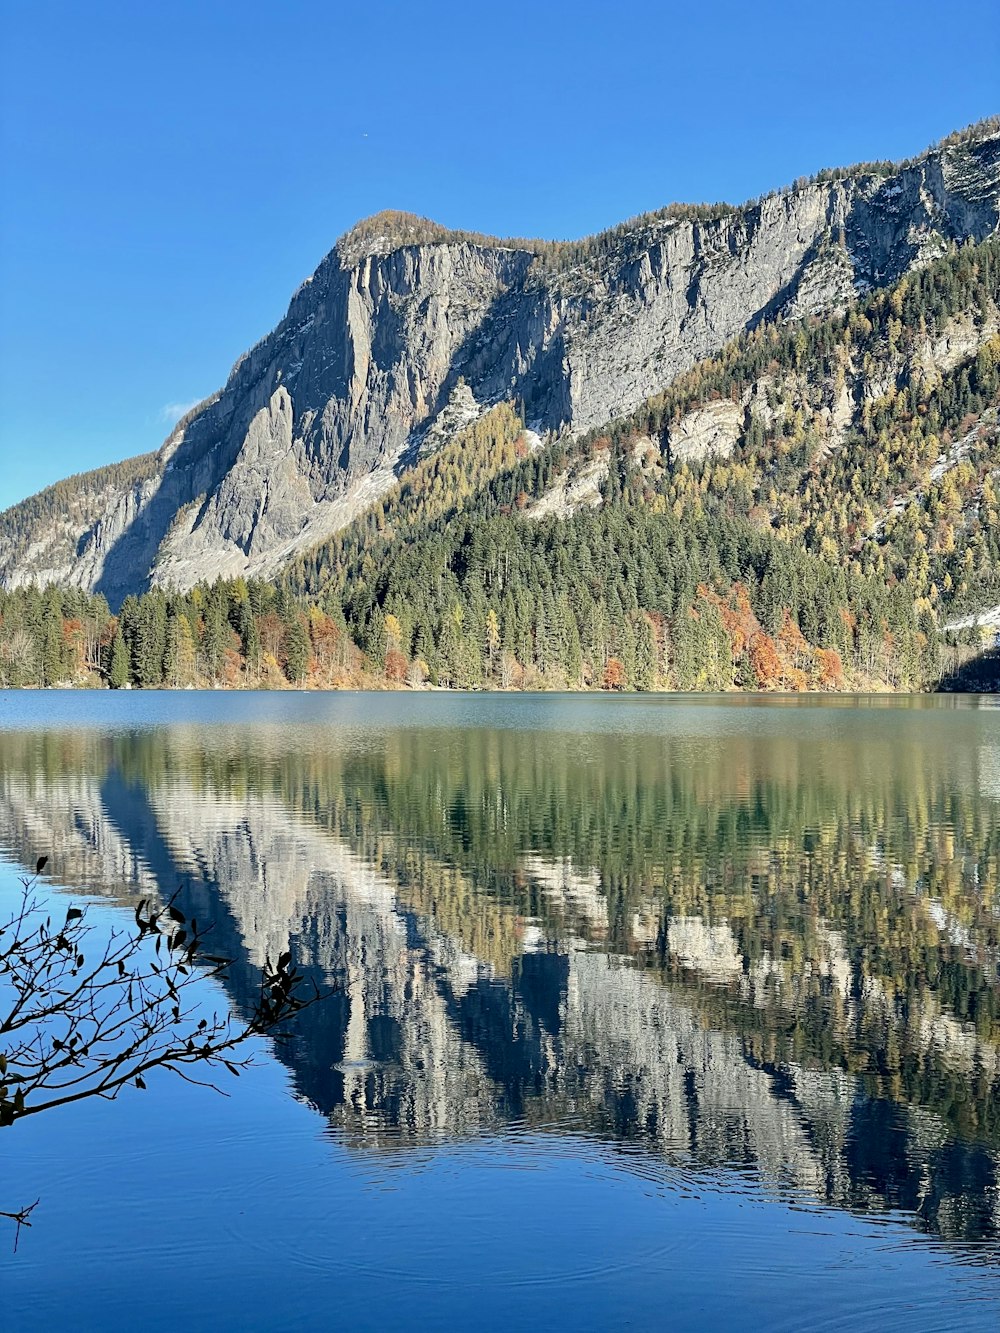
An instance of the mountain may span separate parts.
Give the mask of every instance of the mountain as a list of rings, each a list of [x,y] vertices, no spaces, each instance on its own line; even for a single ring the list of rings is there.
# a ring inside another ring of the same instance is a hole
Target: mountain
[[[543,441],[502,401],[446,439],[434,430],[401,477],[336,534],[294,558],[277,579],[218,579],[183,593],[154,587],[140,597],[127,595],[114,618],[105,599],[71,587],[0,589],[0,686],[75,683],[180,687],[450,685],[462,688],[763,689],[992,688],[1000,674],[991,627],[1000,620],[1000,235],[961,245],[827,317],[759,323],[626,416],[581,435],[555,434]]]
[[[345,235],[295,295],[280,325],[237,361],[225,386],[182,420],[157,452],[60,483],[0,515],[0,583],[7,588],[54,582],[104,594],[113,606],[151,586],[184,589],[215,577],[271,576],[347,526],[412,470],[497,404],[512,403],[530,428],[525,447],[536,449],[549,431],[572,439],[628,415],[749,329],[847,310],[860,295],[886,287],[964,242],[983,242],[1000,223],[1000,126],[991,121],[948,140],[912,161],[829,172],[741,207],[670,207],[579,243],[526,242],[455,232],[405,214],[379,214]],[[728,408],[715,407],[669,443],[672,458],[695,457],[711,448]],[[982,341],[975,331],[944,334],[971,351]]]

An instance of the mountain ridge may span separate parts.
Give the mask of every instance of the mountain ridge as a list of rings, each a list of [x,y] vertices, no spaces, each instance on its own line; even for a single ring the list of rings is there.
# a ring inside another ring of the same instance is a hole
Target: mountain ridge
[[[774,318],[794,319],[847,307],[859,293],[886,284],[956,243],[993,234],[1000,220],[1000,132],[990,121],[892,170],[828,172],[730,211],[674,205],[579,242],[524,242],[525,250],[400,214],[375,214],[345,233],[296,293],[279,325],[238,359],[225,385],[180,421],[155,454],[84,475],[76,486],[63,482],[0,515],[0,584],[57,582],[104,593],[113,604],[149,586],[186,588],[209,577],[274,576],[291,560],[342,528],[395,484],[440,418],[463,394],[478,415],[500,401],[516,402],[537,431],[582,433],[627,413],[745,329]],[[419,228],[416,243],[395,246],[384,219]]]
[[[411,244],[465,242],[488,248],[530,251],[542,257],[550,252],[563,258],[578,250],[596,249],[610,239],[672,221],[712,221],[751,208],[808,186],[864,176],[883,177],[916,165],[931,154],[988,138],[1000,132],[1000,114],[977,121],[936,141],[921,152],[904,159],[870,161],[823,169],[736,204],[728,202],[702,203],[675,201],[656,209],[644,211],[579,238],[556,238],[505,236],[449,226],[434,219],[407,211],[387,208],[361,218],[343,233],[325,259],[336,250],[349,268],[362,256],[380,254]]]

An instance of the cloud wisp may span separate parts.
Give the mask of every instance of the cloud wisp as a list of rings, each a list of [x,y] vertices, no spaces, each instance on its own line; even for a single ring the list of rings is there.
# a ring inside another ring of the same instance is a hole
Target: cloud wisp
[[[200,402],[201,397],[187,402],[171,402],[163,405],[159,412],[159,420],[165,424],[172,426]]]

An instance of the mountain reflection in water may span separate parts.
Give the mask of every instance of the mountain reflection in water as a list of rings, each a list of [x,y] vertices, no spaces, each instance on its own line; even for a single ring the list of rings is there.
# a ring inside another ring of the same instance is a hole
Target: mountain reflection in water
[[[772,710],[768,728],[747,726],[736,708],[709,727],[664,723],[658,733],[461,726],[237,726],[9,731],[0,737],[0,841],[26,865],[46,850],[59,883],[117,896],[179,893],[184,911],[217,924],[212,948],[237,959],[229,987],[234,1004],[245,1004],[262,961],[290,947],[305,971],[340,993],[307,1012],[280,1052],[299,1090],[344,1141],[368,1153],[517,1127],[590,1136],[629,1148],[622,1158],[644,1173],[713,1171],[851,1210],[902,1211],[914,1225],[991,1260],[1000,1224],[1000,897],[1000,712],[833,709],[822,726],[805,710]]]

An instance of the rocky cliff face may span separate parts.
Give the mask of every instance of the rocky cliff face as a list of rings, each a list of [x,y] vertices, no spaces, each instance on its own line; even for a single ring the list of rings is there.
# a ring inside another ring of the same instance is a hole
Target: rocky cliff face
[[[179,426],[143,468],[102,472],[14,507],[0,521],[0,582],[62,581],[105,593],[112,602],[152,584],[185,587],[208,577],[273,573],[291,556],[337,530],[388,487],[425,441],[443,439],[447,422],[503,399],[523,402],[528,421],[539,429],[585,431],[627,412],[744,329],[765,317],[794,317],[843,307],[858,291],[893,281],[955,240],[986,238],[1000,221],[1000,136],[994,130],[933,151],[890,175],[858,173],[804,185],[706,221],[656,214],[577,247],[542,248],[401,225],[399,216],[371,220],[343,238],[294,297],[281,324],[237,362],[224,388]]]

